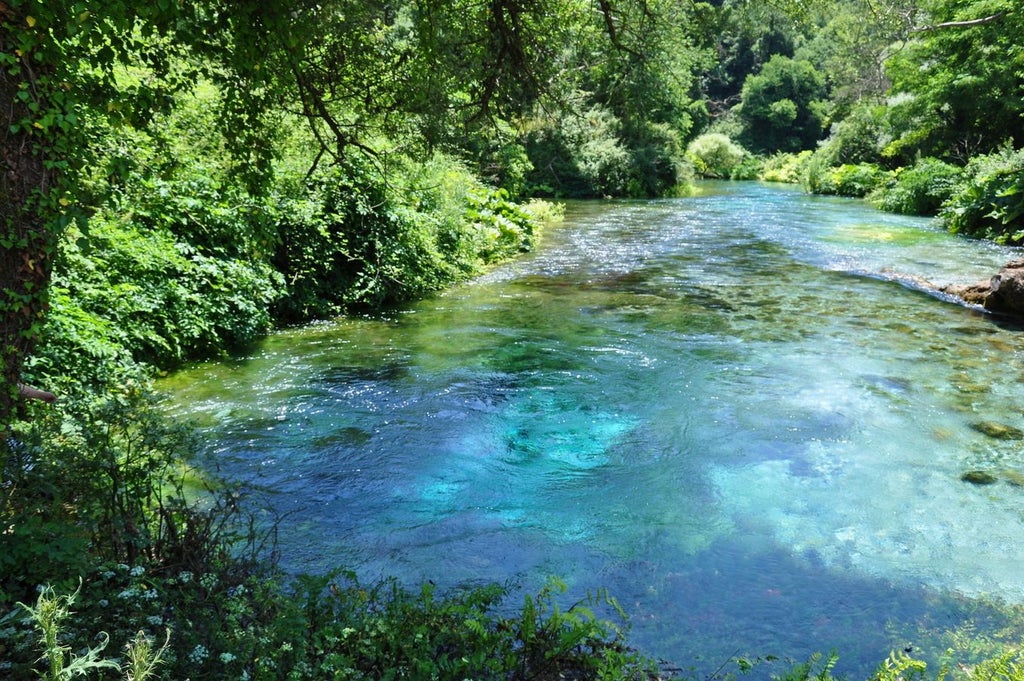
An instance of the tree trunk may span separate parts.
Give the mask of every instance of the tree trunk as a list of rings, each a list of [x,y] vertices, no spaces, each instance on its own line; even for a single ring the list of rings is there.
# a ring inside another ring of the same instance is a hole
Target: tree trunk
[[[18,387],[20,371],[25,357],[31,350],[46,311],[46,294],[57,237],[47,218],[52,213],[44,209],[56,172],[47,161],[46,145],[32,124],[35,116],[32,110],[45,110],[45,103],[38,100],[37,82],[40,74],[33,71],[33,62],[18,56],[11,33],[6,26],[0,24],[0,55],[12,60],[0,69],[0,351],[3,363],[0,399],[0,435],[5,435],[19,402]]]

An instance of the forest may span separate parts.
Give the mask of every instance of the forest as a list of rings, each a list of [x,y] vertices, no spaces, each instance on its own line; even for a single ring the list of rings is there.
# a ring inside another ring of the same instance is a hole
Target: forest
[[[186,679],[636,679],[671,678],[674,672],[632,648],[613,593],[563,610],[557,584],[529,597],[509,616],[503,585],[446,594],[359,583],[342,565],[332,575],[287,575],[275,565],[272,531],[259,526],[241,491],[219,483],[193,430],[165,417],[153,380],[188,363],[242,353],[277,328],[340,316],[372,313],[438,292],[532,249],[561,220],[561,200],[687,197],[706,179],[798,183],[806,192],[863,198],[885,211],[933,217],[952,233],[1011,245],[1024,242],[1024,9],[1014,0],[273,0],[0,0],[0,154],[0,312],[4,360],[0,496],[0,676],[7,678]],[[903,650],[879,662],[878,679],[939,675]],[[962,673],[980,678],[1024,678],[1018,649]],[[795,665],[786,678],[831,678],[829,657]],[[754,663],[743,658],[721,676],[742,672]]]

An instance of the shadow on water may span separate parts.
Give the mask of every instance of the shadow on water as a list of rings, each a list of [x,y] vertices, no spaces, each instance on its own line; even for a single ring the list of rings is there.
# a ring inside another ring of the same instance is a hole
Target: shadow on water
[[[753,678],[766,678],[818,653],[838,652],[837,674],[853,679],[866,679],[893,651],[904,651],[929,662],[929,667],[937,672],[943,650],[952,643],[949,630],[970,634],[1007,629],[1021,635],[1020,613],[1005,607],[919,587],[896,586],[884,580],[834,571],[812,555],[796,556],[784,547],[773,547],[749,538],[724,538],[695,557],[659,556],[637,562],[611,565],[594,578],[594,583],[611,587],[631,616],[636,642],[647,651],[681,668],[688,677],[704,678],[717,671],[737,671],[730,658],[781,658],[756,667]]]

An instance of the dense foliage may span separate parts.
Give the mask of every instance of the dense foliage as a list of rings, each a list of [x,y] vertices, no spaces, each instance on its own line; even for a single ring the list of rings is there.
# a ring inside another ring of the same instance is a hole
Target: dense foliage
[[[1024,244],[1024,46],[1024,12],[1015,0],[721,0],[683,3],[672,0],[187,1],[0,0],[0,171],[0,317],[4,378],[0,398],[0,665],[0,673],[28,677],[40,654],[33,628],[64,633],[43,643],[53,679],[71,658],[114,678],[92,636],[106,630],[116,647],[133,640],[140,659],[161,659],[154,673],[165,678],[466,678],[643,678],[650,666],[625,647],[624,633],[582,606],[560,610],[556,589],[529,596],[516,616],[497,607],[511,592],[497,586],[445,596],[355,583],[343,575],[292,579],[276,574],[267,553],[273,542],[248,524],[244,493],[221,487],[188,432],[167,424],[148,390],[153,371],[242,350],[278,325],[384,307],[432,293],[532,248],[544,225],[558,219],[558,206],[533,199],[667,196],[687,191],[694,176],[800,182],[810,191],[862,196],[900,213],[936,215],[959,234]],[[18,399],[18,382],[42,385],[61,396],[55,407]],[[921,676],[921,665],[905,656],[889,660],[878,678]],[[792,669],[792,678],[830,678],[829,659]],[[1019,660],[1010,654],[990,662],[991,672],[1021,679]]]

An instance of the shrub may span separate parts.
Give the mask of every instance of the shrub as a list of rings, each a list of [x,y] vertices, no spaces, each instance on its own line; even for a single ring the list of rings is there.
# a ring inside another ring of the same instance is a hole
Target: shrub
[[[836,167],[822,168],[813,157],[808,165],[808,170],[805,180],[808,189],[814,193],[821,194],[829,194],[861,198],[866,196],[884,182],[888,176],[888,172],[873,164],[846,164]]]
[[[955,233],[992,239],[1000,243],[1024,244],[1024,150],[1006,149],[998,153],[977,158],[968,164],[964,172],[964,181],[958,185],[942,211],[941,216],[948,228]]]
[[[962,169],[934,158],[927,158],[919,161],[912,167],[897,171],[890,180],[876,191],[872,198],[878,202],[880,208],[890,212],[912,215],[934,215],[951,196],[962,175]]]
[[[512,196],[521,196],[526,190],[526,179],[533,167],[526,150],[519,140],[518,132],[507,122],[501,119],[490,119],[491,125],[479,130],[471,141],[473,153],[476,159],[477,175],[488,184],[505,190]]]
[[[631,160],[629,151],[619,137],[620,123],[611,111],[596,105],[581,116],[569,116],[563,120],[563,132],[574,164],[581,178],[594,196],[621,196],[626,193]]]
[[[880,148],[884,141],[884,111],[879,108],[863,106],[854,109],[848,117],[833,126],[829,137],[815,149],[812,156],[806,161],[801,179],[807,189],[813,193],[861,196],[870,191],[881,177],[872,178],[866,168],[879,168],[882,160]],[[844,189],[839,186],[845,178],[849,186]],[[846,177],[857,173],[860,178]],[[837,168],[846,168],[840,172]]]
[[[764,181],[796,184],[801,182],[801,178],[805,175],[807,165],[813,154],[809,149],[798,154],[784,153],[775,154],[762,161],[759,178]]]
[[[879,163],[883,160],[881,151],[887,136],[884,108],[861,105],[853,110],[847,117],[833,125],[828,138],[815,151],[815,156],[823,157],[821,162],[830,167],[846,164]]]
[[[582,198],[663,196],[688,186],[692,178],[692,170],[684,152],[678,127],[663,122],[635,121],[626,126],[607,105],[591,102],[587,93],[575,92],[561,107],[543,111],[527,121],[524,144],[533,167],[527,178],[527,195]]]
[[[143,681],[153,675],[167,649],[170,635],[169,630],[162,646],[155,648],[153,640],[140,630],[125,646],[127,660],[124,664],[100,657],[111,639],[105,633],[101,634],[99,644],[87,647],[84,654],[76,654],[64,640],[64,626],[72,613],[71,609],[81,589],[69,595],[57,595],[51,586],[42,588],[35,607],[22,604],[18,604],[27,612],[28,618],[39,632],[38,646],[43,652],[40,662],[44,662],[48,668],[39,673],[43,681],[61,681],[79,676],[88,676],[90,672],[106,669],[114,669],[123,674],[126,681]]]
[[[733,172],[749,155],[745,149],[722,133],[706,133],[694,139],[687,147],[687,155],[691,160],[698,175],[709,178],[730,178]]]
[[[476,254],[484,264],[491,264],[531,250],[533,244],[534,226],[532,215],[510,201],[507,194],[503,189],[494,191],[482,188],[468,194],[468,206],[467,216],[476,235]]]
[[[680,136],[676,130],[664,123],[648,123],[628,137],[624,142],[631,149],[631,162],[627,184],[627,195],[638,198],[663,196],[669,194],[678,195],[687,193],[694,177],[694,168],[683,150]]]
[[[623,616],[620,606],[602,592],[563,609],[556,601],[565,586],[555,581],[535,595],[525,594],[519,611],[508,605],[509,588],[493,584],[438,594],[430,583],[409,592],[392,579],[365,586],[347,572],[284,579],[268,578],[238,581],[219,571],[158,576],[139,566],[120,565],[102,571],[82,595],[80,612],[61,619],[61,653],[73,648],[88,650],[98,626],[111,627],[110,639],[143,642],[151,663],[162,658],[160,670],[166,677],[210,681],[228,678],[289,679],[504,679],[510,681],[563,678],[641,680],[656,678],[656,664],[626,646],[622,629],[612,621],[597,616],[602,609],[617,619]],[[7,621],[8,668],[27,678],[37,656],[32,620]],[[160,633],[173,626],[169,646],[154,652],[150,636],[128,633],[132,624]]]
[[[286,322],[339,314],[350,310],[378,308],[438,291],[479,271],[482,266],[532,248],[535,224],[533,218],[508,199],[506,191],[490,189],[473,178],[462,165],[440,154],[423,164],[399,159],[386,183],[366,161],[353,160],[346,165],[316,171],[300,192],[282,198],[278,245],[272,263],[288,283],[286,295],[275,305],[275,316]]]
[[[833,170],[833,179],[837,194],[844,196],[863,197],[867,195],[888,177],[888,172],[874,164],[846,164]]]
[[[744,180],[757,180],[761,175],[763,162],[761,158],[753,155],[748,155],[737,165],[732,170],[728,179],[739,181]]]
[[[527,175],[527,193],[540,196],[587,198],[624,195],[627,191],[632,161],[630,151],[620,138],[620,122],[611,111],[599,105],[589,105],[582,114],[570,109],[538,116],[531,121],[523,143],[534,169]],[[587,106],[582,101],[576,105]]]
[[[65,330],[72,324],[92,327],[91,338],[46,331],[47,342],[59,345],[69,343],[106,344],[125,348],[136,361],[167,368],[189,359],[217,356],[248,346],[271,329],[270,306],[280,293],[281,279],[265,261],[200,253],[162,227],[141,228],[118,217],[103,213],[90,220],[87,237],[73,229],[62,244],[61,259],[53,275],[52,291],[65,317],[56,315],[47,323]]]

